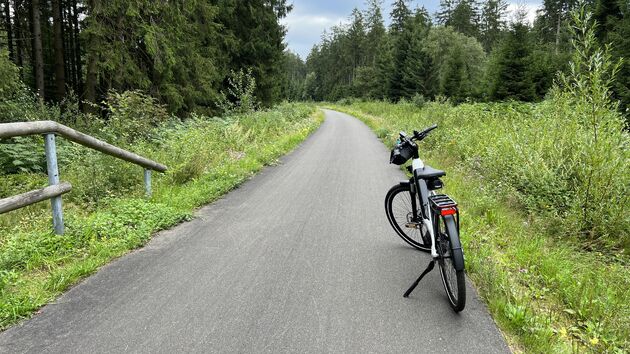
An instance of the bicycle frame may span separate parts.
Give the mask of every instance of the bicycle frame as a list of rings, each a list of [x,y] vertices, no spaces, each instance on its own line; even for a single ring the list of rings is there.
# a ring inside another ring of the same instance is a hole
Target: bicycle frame
[[[436,248],[436,242],[434,228],[433,214],[429,206],[429,196],[434,195],[435,191],[429,191],[425,180],[423,179],[416,178],[414,171],[424,168],[424,162],[419,158],[414,158],[412,161],[412,172],[413,176],[410,181],[412,186],[412,194],[411,198],[412,202],[412,209],[415,217],[420,217],[424,225],[429,232],[431,239],[431,254],[433,258],[437,258],[438,256]],[[418,194],[421,205],[419,216],[417,208],[415,194]]]

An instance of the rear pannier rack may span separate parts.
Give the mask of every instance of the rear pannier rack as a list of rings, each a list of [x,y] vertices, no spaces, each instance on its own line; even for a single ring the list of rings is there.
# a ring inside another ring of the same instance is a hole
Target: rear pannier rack
[[[458,214],[457,203],[451,199],[448,195],[440,194],[441,195],[436,195],[429,198],[431,209],[432,209],[439,214],[443,216]]]
[[[457,207],[457,203],[451,199],[448,195],[441,194],[429,197],[430,202],[433,209],[438,210],[445,208]]]

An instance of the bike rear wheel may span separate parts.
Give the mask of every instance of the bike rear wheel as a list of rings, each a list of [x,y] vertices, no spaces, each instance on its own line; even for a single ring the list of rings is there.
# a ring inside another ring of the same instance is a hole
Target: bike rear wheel
[[[436,242],[436,248],[438,255],[438,262],[440,269],[441,278],[451,306],[455,312],[459,312],[463,310],[465,306],[466,298],[465,275],[463,254],[459,238],[458,231],[454,217],[452,215],[444,216],[434,215],[437,219]]]
[[[399,184],[392,187],[388,192],[385,199],[385,207],[387,216],[390,223],[396,232],[406,243],[419,250],[429,252],[431,248],[430,239],[425,227],[421,224],[421,228],[411,228],[406,226],[411,223],[422,223],[421,217],[416,216],[414,220],[412,204],[412,196],[409,185],[403,185]]]

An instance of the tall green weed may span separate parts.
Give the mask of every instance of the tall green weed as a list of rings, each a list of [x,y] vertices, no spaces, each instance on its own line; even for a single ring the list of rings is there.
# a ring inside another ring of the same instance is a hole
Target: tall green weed
[[[628,138],[624,130],[624,120],[618,112],[618,102],[611,100],[611,88],[620,63],[613,62],[607,47],[602,49],[597,46],[594,24],[589,13],[583,8],[573,13],[573,25],[570,27],[574,52],[568,73],[560,75],[559,86],[553,89],[558,102],[569,102],[566,106],[572,111],[564,111],[568,124],[575,126],[580,133],[575,136],[576,142],[582,147],[580,156],[574,156],[572,181],[575,185],[576,195],[570,206],[569,221],[588,239],[595,241],[623,236],[619,232],[628,231],[628,175],[630,171],[628,155]],[[627,248],[630,244],[627,239],[621,244]]]
[[[481,103],[452,106],[447,103],[429,102],[421,110],[410,104],[392,104],[381,102],[357,102],[349,107],[368,114],[380,122],[377,133],[394,142],[399,130],[417,130],[435,123],[440,126],[420,147],[420,154],[447,156],[458,161],[486,182],[487,187],[499,190],[516,206],[546,217],[559,236],[580,240],[586,248],[598,247],[630,249],[630,230],[628,190],[630,183],[630,164],[628,152],[628,135],[620,129],[600,131],[598,148],[593,147],[592,131],[580,123],[583,111],[564,93],[538,104],[508,103]],[[583,224],[584,206],[588,207],[589,223]],[[588,189],[590,203],[585,205],[583,201]],[[613,111],[609,111],[608,117],[621,118]],[[590,188],[588,183],[592,172]]]

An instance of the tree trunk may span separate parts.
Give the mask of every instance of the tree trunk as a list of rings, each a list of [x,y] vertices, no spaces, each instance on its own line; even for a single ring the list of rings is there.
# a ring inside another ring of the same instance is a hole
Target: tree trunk
[[[20,70],[20,74],[22,74],[23,60],[23,53],[24,39],[22,35],[22,31],[20,19],[20,8],[21,0],[14,0],[14,18],[15,38],[16,56],[17,54],[16,63]]]
[[[87,73],[85,94],[85,98],[88,103],[84,108],[85,111],[95,113],[96,111],[93,105],[97,103],[96,101],[97,71],[97,64],[98,56],[96,39],[93,33],[89,35],[87,46]],[[88,3],[90,21],[88,26],[92,26],[94,25],[93,21],[96,21],[96,17],[94,13],[95,4],[95,0],[90,0]]]
[[[72,0],[72,13],[73,37],[72,35],[75,59],[74,61],[75,67],[77,88],[77,92],[79,95],[83,94],[83,87],[82,66],[81,59],[80,32],[78,20],[79,16],[77,8],[77,0]]]
[[[66,88],[65,59],[63,41],[63,25],[60,0],[52,0],[53,33],[54,52],[55,62],[55,73],[56,95],[57,100],[60,101],[65,97]]]
[[[74,58],[73,33],[71,18],[71,12],[69,2],[65,0],[65,3],[62,3],[61,9],[63,29],[63,41],[65,65],[64,65],[66,76],[66,87],[76,91],[76,76],[74,70]]]
[[[44,66],[42,44],[42,38],[40,18],[40,4],[39,0],[32,0],[31,4],[32,16],[33,51],[33,56],[35,83],[36,90],[41,104],[45,100],[44,86]]]
[[[87,75],[85,95],[85,98],[87,102],[95,104],[96,102],[96,93],[97,75],[96,71],[97,65],[97,54],[92,50],[88,51]]]
[[[15,63],[16,61],[13,43],[13,27],[11,22],[10,7],[10,0],[4,0],[4,8],[5,26],[7,34],[8,47],[9,53],[9,58]]]

